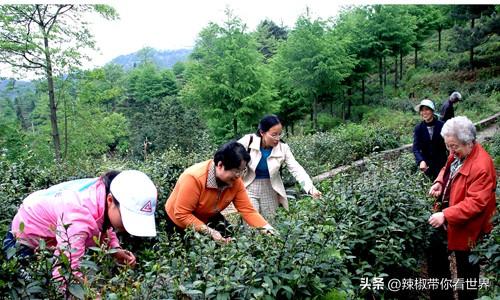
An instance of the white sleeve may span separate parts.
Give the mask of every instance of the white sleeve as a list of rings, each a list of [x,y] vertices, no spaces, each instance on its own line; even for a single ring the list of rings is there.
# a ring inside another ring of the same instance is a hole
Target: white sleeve
[[[289,171],[299,183],[306,193],[312,194],[316,190],[310,177],[302,166],[297,162],[292,153],[288,145],[283,143],[282,145],[285,156],[285,161]]]

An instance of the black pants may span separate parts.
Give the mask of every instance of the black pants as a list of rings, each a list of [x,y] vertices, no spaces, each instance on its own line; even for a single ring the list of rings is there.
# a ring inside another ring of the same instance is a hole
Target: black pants
[[[18,243],[17,243],[16,239],[12,233],[12,232],[8,231],[3,241],[2,246],[2,251],[3,251],[6,258],[6,259],[10,259],[13,255],[17,255],[21,260],[22,261],[34,255],[34,250],[25,245]]]
[[[221,235],[225,238],[229,237],[233,234],[230,223],[229,223],[220,212],[215,215],[211,217],[208,221],[206,225],[216,230],[221,233]],[[166,233],[171,234],[177,233],[184,237],[184,232],[185,230],[175,224],[170,218],[167,213],[166,218]]]
[[[430,238],[430,244],[426,254],[428,266],[428,278],[451,279],[450,264],[448,257],[451,253],[451,252],[447,250],[447,234],[443,227],[440,227],[436,229],[432,229],[433,231]],[[452,251],[455,253],[457,268],[457,279],[464,280],[464,289],[457,289],[459,298],[461,300],[477,299],[478,295],[478,289],[467,289],[467,285],[466,283],[468,279],[478,283],[480,270],[479,264],[473,264],[469,262],[470,251]],[[453,289],[447,290],[430,290],[430,299],[448,299],[453,300]]]
[[[440,280],[443,279],[451,279],[450,266],[448,256],[449,256],[447,248],[447,234],[442,226],[438,228],[432,228],[432,234],[431,232],[429,247],[426,252],[428,271],[428,277],[433,279],[436,278]],[[435,289],[437,290],[430,290],[430,299],[449,300],[453,300],[453,292],[451,289],[447,290]]]
[[[479,280],[480,268],[479,263],[475,264],[470,263],[469,260],[470,251],[454,251],[456,257],[457,269],[457,277],[464,280],[464,290],[458,290],[459,299],[462,300],[477,299],[478,295],[478,284],[475,285],[476,289],[467,289],[467,280],[475,281],[477,284]]]

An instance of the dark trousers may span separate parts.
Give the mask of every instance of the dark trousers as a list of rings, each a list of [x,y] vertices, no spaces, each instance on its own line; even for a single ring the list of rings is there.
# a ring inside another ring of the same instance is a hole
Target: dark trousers
[[[450,266],[448,256],[449,256],[447,248],[447,234],[442,226],[438,228],[432,228],[430,239],[429,247],[426,252],[428,271],[428,277],[433,279],[436,278],[440,280],[443,279],[451,279]],[[437,289],[435,290],[430,290],[430,299],[449,300],[453,299],[453,290],[445,290]]]
[[[209,219],[206,225],[220,232],[222,236],[226,238],[232,236],[233,233],[231,227],[230,223],[229,223],[220,212],[210,218]],[[184,237],[184,232],[185,230],[175,224],[167,214],[166,217],[166,233],[171,234],[177,233],[183,237]]]
[[[443,227],[436,228],[431,234],[429,247],[426,252],[428,268],[428,278],[451,279],[450,262],[448,258],[451,252],[447,250],[447,234]],[[473,264],[469,262],[470,251],[452,251],[455,253],[457,269],[457,279],[464,280],[464,289],[457,289],[459,298],[461,300],[477,299],[478,293],[478,289],[467,289],[467,280],[473,280],[477,283],[479,279],[480,268],[479,264]],[[453,288],[446,290],[430,290],[430,299],[448,300],[447,299],[453,300]]]
[[[33,255],[34,255],[34,250],[31,248],[25,245],[18,243],[14,235],[9,231],[8,231],[3,241],[2,246],[2,250],[7,260],[12,258],[15,254],[16,255],[21,259],[21,261]]]
[[[464,290],[458,290],[458,295],[460,300],[478,299],[478,293],[477,284],[475,285],[476,289],[467,289],[467,281],[469,280],[478,283],[479,279],[480,269],[479,263],[475,264],[470,263],[469,260],[470,251],[452,251],[455,253],[457,268],[457,277],[464,280]]]

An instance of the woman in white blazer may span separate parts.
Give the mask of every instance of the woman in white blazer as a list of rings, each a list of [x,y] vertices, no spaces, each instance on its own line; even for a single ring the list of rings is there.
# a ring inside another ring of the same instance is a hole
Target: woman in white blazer
[[[243,176],[243,180],[248,193],[254,207],[265,219],[273,218],[280,203],[285,209],[289,208],[284,185],[280,173],[280,167],[285,164],[290,172],[300,184],[303,189],[315,198],[319,198],[321,194],[314,186],[311,179],[304,169],[295,159],[288,145],[281,140],[283,133],[283,128],[279,118],[275,115],[267,115],[260,121],[258,129],[255,134],[247,134],[237,141],[246,148],[250,155],[251,159]],[[230,213],[232,208],[228,208],[224,213]]]

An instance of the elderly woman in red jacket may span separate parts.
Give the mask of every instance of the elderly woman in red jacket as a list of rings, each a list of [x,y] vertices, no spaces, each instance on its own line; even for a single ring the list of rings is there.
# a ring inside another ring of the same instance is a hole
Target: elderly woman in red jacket
[[[450,152],[446,165],[441,171],[430,190],[429,194],[435,197],[441,197],[441,211],[432,214],[429,220],[429,224],[436,228],[443,226],[447,230],[448,251],[455,254],[457,269],[457,278],[466,280],[470,278],[477,281],[479,277],[479,265],[470,263],[468,259],[471,250],[483,235],[491,232],[492,228],[491,220],[496,208],[495,192],[496,186],[496,173],[492,159],[489,155],[476,140],[476,130],[473,124],[468,118],[462,116],[449,119],[444,125],[441,132],[447,148]],[[459,298],[468,299],[477,298],[477,289],[459,291]]]

